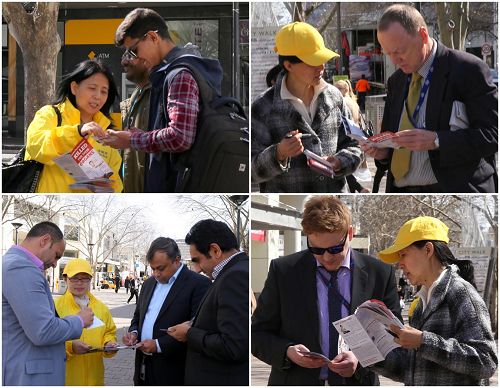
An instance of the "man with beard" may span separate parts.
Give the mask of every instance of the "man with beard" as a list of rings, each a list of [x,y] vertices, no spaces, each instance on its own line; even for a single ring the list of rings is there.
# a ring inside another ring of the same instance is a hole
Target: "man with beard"
[[[137,87],[129,98],[121,102],[120,105],[122,116],[122,124],[124,129],[135,128],[148,128],[149,108],[151,86],[149,80],[149,72],[144,60],[128,55],[127,50],[122,57],[121,63],[125,71],[127,80],[135,83]],[[125,193],[140,193],[144,192],[144,170],[145,152],[130,148],[123,149],[123,168],[122,170]]]

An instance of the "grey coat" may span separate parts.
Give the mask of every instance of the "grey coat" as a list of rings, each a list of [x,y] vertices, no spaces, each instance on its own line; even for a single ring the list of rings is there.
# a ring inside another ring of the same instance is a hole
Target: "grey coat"
[[[348,115],[341,93],[334,86],[330,85],[318,96],[318,108],[311,126],[306,122],[289,101],[281,99],[280,94],[283,72],[278,78],[276,85],[259,96],[252,105],[251,117],[252,133],[252,181],[260,184],[261,192],[340,192],[344,190],[345,176],[351,174],[360,163],[361,151],[356,142],[347,137],[341,123],[341,115]],[[307,166],[305,154],[289,159],[286,167],[281,166],[276,157],[276,146],[285,136],[289,132],[297,129],[304,133],[312,134],[311,138],[303,138],[302,142],[305,148],[321,156],[336,156],[342,163],[342,168],[333,179],[316,173]]]
[[[80,338],[82,331],[82,326],[80,318],[76,316],[69,316],[61,319],[56,318],[54,305],[48,284],[42,273],[22,250],[12,246],[3,257],[2,280],[2,385],[65,385],[65,362],[66,358],[65,341]]]
[[[423,332],[422,345],[416,350],[406,350],[399,347],[387,355],[386,360],[373,368],[379,373],[398,381],[404,381],[405,385],[487,385],[488,380],[494,373],[497,367],[496,345],[492,333],[489,313],[484,302],[472,285],[459,276],[454,268],[450,267],[435,289],[429,304],[423,312],[421,302],[417,305],[410,325]]]

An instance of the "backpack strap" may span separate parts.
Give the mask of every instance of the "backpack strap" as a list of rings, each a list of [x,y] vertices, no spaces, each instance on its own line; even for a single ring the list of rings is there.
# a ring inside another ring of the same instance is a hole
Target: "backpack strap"
[[[62,122],[62,117],[61,113],[59,109],[56,105],[52,105],[53,108],[57,116],[57,125],[58,127],[61,126]]]

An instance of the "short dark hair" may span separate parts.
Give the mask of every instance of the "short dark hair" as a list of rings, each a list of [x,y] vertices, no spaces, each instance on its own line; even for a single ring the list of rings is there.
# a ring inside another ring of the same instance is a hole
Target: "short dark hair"
[[[56,96],[55,104],[62,103],[67,97],[76,109],[77,108],[76,99],[71,90],[71,84],[74,80],[78,84],[84,80],[96,74],[102,73],[107,79],[109,84],[108,91],[108,96],[106,101],[101,109],[102,113],[109,118],[111,118],[110,111],[118,95],[118,90],[111,70],[102,61],[98,60],[86,60],[77,64],[74,70],[64,76],[58,86]]]
[[[180,258],[181,254],[177,244],[172,238],[159,237],[154,240],[151,244],[146,256],[148,262],[151,261],[156,252],[162,252],[166,253],[167,257],[173,261],[178,257]]]
[[[285,61],[288,61],[293,64],[301,63],[304,62],[297,57],[298,56],[281,56],[281,54],[278,58],[279,63],[282,67],[285,72],[288,72],[285,67],[284,64]]]
[[[115,34],[115,42],[116,46],[121,47],[124,43],[125,37],[136,38],[140,38],[150,31],[156,31],[161,38],[165,40],[172,40],[168,31],[168,28],[163,17],[155,11],[147,8],[137,8],[127,14],[125,18],[118,27]]]
[[[185,242],[189,245],[193,244],[200,253],[204,255],[208,255],[210,244],[214,243],[218,245],[223,252],[227,252],[233,249],[239,249],[236,237],[227,224],[223,222],[210,219],[198,221],[191,229],[185,237]]]
[[[412,6],[405,4],[394,4],[387,8],[384,12],[378,24],[377,30],[382,32],[387,30],[392,23],[399,23],[409,35],[416,35],[421,27],[427,28],[426,22],[418,10]]]
[[[48,234],[51,238],[53,242],[58,242],[64,239],[63,233],[59,227],[54,223],[49,221],[45,221],[37,224],[32,227],[26,236],[26,238],[31,238],[40,237]]]

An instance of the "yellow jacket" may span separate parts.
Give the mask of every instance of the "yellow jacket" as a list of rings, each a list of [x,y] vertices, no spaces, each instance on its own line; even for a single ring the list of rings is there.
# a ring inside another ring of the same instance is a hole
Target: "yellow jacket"
[[[62,119],[61,127],[57,127],[57,115],[51,105],[44,106],[37,112],[27,131],[26,160],[34,159],[45,165],[38,185],[37,192],[44,193],[85,192],[88,191],[78,191],[69,189],[69,185],[75,182],[73,178],[53,162],[54,159],[72,150],[82,139],[78,131],[78,126],[80,122],[80,111],[74,107],[67,98],[63,103],[57,105],[61,113]],[[117,150],[99,143],[91,136],[87,139],[92,146],[108,164],[114,172],[110,179],[116,180],[113,186],[114,192],[121,192],[123,188],[122,180],[118,175],[122,160]],[[92,119],[103,128],[107,129],[111,122],[103,113],[97,112]]]
[[[104,368],[103,357],[113,357],[116,353],[105,353],[99,352],[77,355],[72,352],[72,341],[66,341],[66,353],[67,357],[66,368],[66,385],[86,385],[91,386],[104,385]],[[79,339],[95,348],[102,347],[109,342],[116,342],[116,327],[110,312],[106,306],[98,300],[90,293],[90,292],[86,292],[90,299],[89,306],[94,313],[95,317],[100,319],[104,324],[98,327],[90,329],[83,329],[82,335]],[[63,295],[54,301],[57,312],[60,317],[77,314],[81,309],[75,301],[73,295],[68,291]]]

